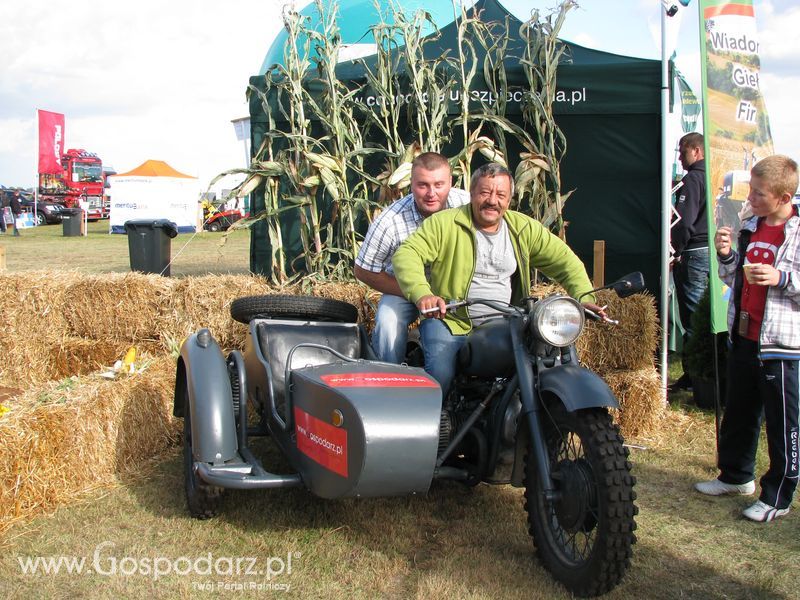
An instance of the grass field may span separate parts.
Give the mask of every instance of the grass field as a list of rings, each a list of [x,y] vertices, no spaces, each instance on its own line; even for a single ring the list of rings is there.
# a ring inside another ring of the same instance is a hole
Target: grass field
[[[0,598],[192,598],[196,597],[399,598],[569,598],[538,564],[527,532],[521,490],[483,485],[470,489],[454,483],[437,483],[422,497],[323,501],[300,489],[227,493],[222,516],[212,521],[192,521],[185,508],[180,450],[176,448],[156,464],[142,464],[142,476],[87,494],[80,502],[13,528],[0,543]],[[692,482],[715,476],[714,414],[695,410],[686,393],[676,395],[661,430],[630,440],[640,512],[632,566],[622,584],[606,597],[615,599],[684,598],[797,598],[796,567],[800,558],[800,505],[780,521],[765,525],[748,522],[739,515],[751,497],[707,498],[692,491]],[[64,238],[58,225],[23,231],[21,238],[0,237],[10,271],[22,271],[44,267],[95,272],[128,271],[127,237],[102,233],[106,223],[92,224],[87,238]],[[172,265],[173,276],[247,272],[249,234],[237,231],[220,247],[221,234],[182,235],[172,240],[172,257],[191,239]],[[266,440],[257,449],[276,470],[286,466]],[[765,443],[761,440],[758,473],[766,468]]]
[[[52,269],[74,269],[88,273],[121,272],[131,270],[127,235],[108,233],[108,220],[89,223],[87,236],[64,236],[62,225],[47,225],[34,228],[22,229],[20,237],[14,237],[10,234],[0,235],[0,247],[5,248],[6,262],[8,271],[20,271],[43,268]],[[243,230],[228,234],[205,232],[197,234],[180,234],[170,241],[172,263],[170,267],[171,275],[177,277],[215,273],[249,273],[249,231]]]

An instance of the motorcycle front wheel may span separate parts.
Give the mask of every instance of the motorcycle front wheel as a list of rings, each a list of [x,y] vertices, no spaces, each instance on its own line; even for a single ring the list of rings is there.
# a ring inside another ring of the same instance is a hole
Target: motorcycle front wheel
[[[635,505],[634,478],[630,472],[629,453],[616,426],[605,409],[588,409],[569,413],[556,401],[542,415],[542,425],[556,498],[549,501],[542,491],[533,455],[529,452],[526,462],[526,476],[525,506],[528,516],[529,532],[533,538],[539,560],[552,575],[575,595],[585,597],[603,594],[615,587],[622,578],[630,563],[637,510]]]

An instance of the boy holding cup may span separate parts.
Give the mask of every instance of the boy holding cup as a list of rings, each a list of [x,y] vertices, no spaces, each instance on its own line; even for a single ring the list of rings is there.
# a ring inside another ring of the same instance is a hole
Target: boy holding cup
[[[798,414],[800,410],[800,379],[797,372],[800,359],[800,215],[791,200],[798,187],[798,164],[793,160],[783,155],[774,155],[758,161],[752,170],[748,200],[754,215],[742,223],[736,251],[732,247],[732,230],[721,226],[715,236],[720,278],[732,289],[728,310],[729,343],[727,401],[720,432],[718,462],[719,478],[695,484],[695,490],[708,495],[740,494],[749,495],[755,492],[754,470],[762,410],[765,415],[770,466],[762,478],[759,500],[744,510],[743,515],[752,521],[769,522],[788,513],[800,471],[800,443],[798,439]]]

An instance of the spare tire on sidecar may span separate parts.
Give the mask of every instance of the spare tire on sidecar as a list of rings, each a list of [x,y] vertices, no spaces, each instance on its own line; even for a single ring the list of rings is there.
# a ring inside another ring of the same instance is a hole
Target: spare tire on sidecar
[[[439,438],[441,392],[437,383],[421,369],[375,361],[363,328],[357,323],[358,311],[352,304],[332,299],[301,296],[274,295],[239,298],[230,305],[232,318],[249,326],[243,354],[236,349],[226,357],[208,329],[200,329],[183,343],[177,365],[174,414],[186,419],[184,442],[187,504],[193,517],[211,517],[218,509],[222,490],[303,486],[322,498],[399,495],[427,491],[434,474]],[[271,436],[295,472],[287,475],[272,474],[247,446],[250,436]],[[257,420],[247,414],[255,409]]]

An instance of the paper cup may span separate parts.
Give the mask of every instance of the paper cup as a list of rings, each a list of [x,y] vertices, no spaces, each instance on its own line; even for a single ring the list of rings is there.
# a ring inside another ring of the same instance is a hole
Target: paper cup
[[[754,283],[752,269],[756,265],[752,263],[748,263],[743,265],[744,274],[746,279],[748,283],[752,284]]]

